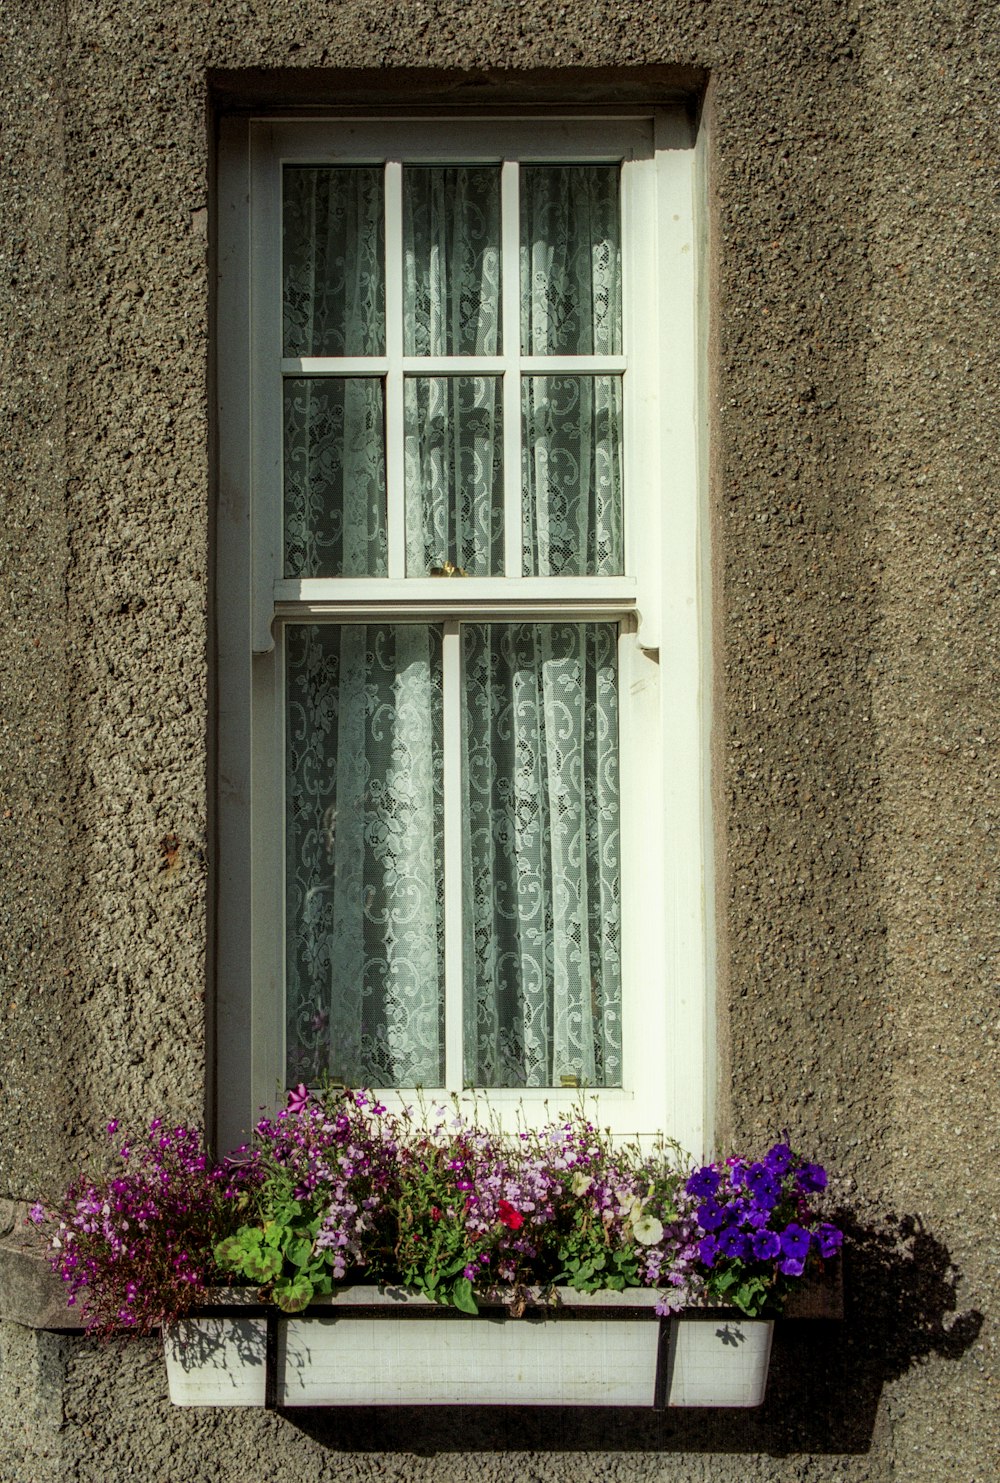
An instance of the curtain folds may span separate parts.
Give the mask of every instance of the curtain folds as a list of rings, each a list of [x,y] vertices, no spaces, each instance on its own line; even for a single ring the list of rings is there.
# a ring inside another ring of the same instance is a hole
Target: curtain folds
[[[290,624],[286,644],[286,1033],[289,1082],[322,1076],[378,1087],[444,1084],[444,787],[462,789],[464,1078],[480,1086],[617,1085],[621,1078],[617,628],[612,623],[464,623],[461,629],[462,756],[444,759],[442,630],[424,623]],[[521,349],[532,355],[618,354],[621,349],[621,257],[616,166],[522,166],[519,259],[501,263],[500,168],[457,166],[403,169],[403,347],[409,356],[499,355],[503,271],[519,274]],[[384,576],[387,570],[385,405],[382,380],[352,374],[286,377],[284,414],[285,576]],[[525,375],[521,382],[522,572],[526,575],[606,575],[623,571],[621,375]],[[402,468],[407,576],[421,576],[449,561],[472,576],[504,574],[503,377],[433,372],[404,380]],[[284,355],[372,356],[385,351],[384,220],[381,171],[371,167],[288,166],[284,174]]]

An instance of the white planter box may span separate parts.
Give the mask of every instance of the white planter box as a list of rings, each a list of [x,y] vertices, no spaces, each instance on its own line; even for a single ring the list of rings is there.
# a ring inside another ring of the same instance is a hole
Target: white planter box
[[[516,1320],[495,1309],[473,1318],[410,1296],[354,1288],[305,1316],[211,1316],[186,1319],[169,1330],[164,1339],[171,1401],[177,1405],[286,1407],[382,1404],[474,1405],[755,1406],[763,1400],[773,1324],[728,1318],[656,1319],[654,1293],[600,1294],[587,1298],[569,1291],[561,1308],[535,1310]],[[269,1321],[271,1397],[268,1392]]]
[[[684,1316],[673,1320],[670,1327],[668,1368],[669,1378],[668,1404],[672,1406],[699,1407],[709,1406],[758,1407],[764,1399],[773,1334],[773,1321],[723,1317]]]

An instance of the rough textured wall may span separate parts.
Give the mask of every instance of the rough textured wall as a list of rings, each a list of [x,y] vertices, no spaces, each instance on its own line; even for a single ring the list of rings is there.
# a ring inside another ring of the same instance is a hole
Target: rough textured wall
[[[4,594],[3,804],[1,1194],[33,1198],[88,1147],[108,1110],[199,1115],[205,1099],[209,692],[209,73],[265,68],[254,84],[281,96],[269,69],[370,69],[372,92],[400,96],[406,67],[486,72],[515,83],[541,68],[550,97],[575,96],[558,69],[663,65],[707,71],[713,178],[712,421],[723,1126],[751,1143],[783,1124],[863,1186],[869,1213],[893,1211],[905,1224],[861,1240],[848,1273],[849,1320],[833,1334],[803,1326],[779,1339],[768,1404],[756,1415],[335,1414],[301,1419],[170,1411],[154,1346],[116,1351],[7,1324],[0,1331],[0,1478],[246,1479],[325,1478],[889,1479],[992,1478],[997,1456],[995,1297],[996,998],[988,976],[996,946],[990,822],[996,626],[995,451],[988,308],[997,221],[989,91],[997,62],[992,8],[984,3],[684,0],[398,0],[49,3],[4,16],[3,324]]]
[[[72,1076],[59,1047],[74,1038],[77,1024],[70,981],[74,961],[67,934],[68,708],[66,595],[68,556],[65,474],[66,381],[63,330],[67,292],[62,103],[63,26],[55,7],[1,27],[0,84],[4,105],[0,152],[3,200],[0,219],[0,491],[2,497],[0,635],[4,677],[0,689],[0,835],[4,865],[0,895],[0,1176],[5,1191],[44,1179],[62,1139],[62,1107]]]

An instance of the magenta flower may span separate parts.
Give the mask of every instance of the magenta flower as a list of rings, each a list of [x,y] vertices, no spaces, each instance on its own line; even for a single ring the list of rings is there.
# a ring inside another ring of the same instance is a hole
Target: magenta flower
[[[294,1090],[288,1093],[287,1111],[296,1114],[304,1112],[310,1100],[309,1088],[301,1082]]]

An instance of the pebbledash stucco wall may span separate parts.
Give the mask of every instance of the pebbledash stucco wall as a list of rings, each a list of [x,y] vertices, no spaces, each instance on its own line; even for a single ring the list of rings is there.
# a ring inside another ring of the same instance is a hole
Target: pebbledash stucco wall
[[[334,1412],[291,1421],[260,1413],[172,1411],[155,1343],[104,1346],[9,1319],[0,1323],[0,1478],[4,1483],[67,1480],[541,1480],[992,1480],[997,1469],[997,1059],[995,815],[997,608],[995,379],[991,342],[996,230],[996,12],[988,0],[200,0],[8,0],[0,6],[2,165],[0,172],[0,475],[3,479],[0,950],[0,1217],[60,1188],[109,1115],[202,1117],[211,1098],[211,656],[213,148],[218,114],[255,103],[435,101],[656,97],[682,87],[700,110],[710,158],[710,389],[720,1067],[719,1130],[752,1147],[781,1126],[837,1170],[857,1214],[843,1325],[803,1323],[778,1336],[767,1404],[756,1413]]]

